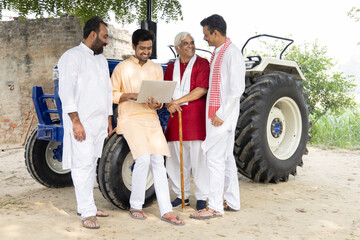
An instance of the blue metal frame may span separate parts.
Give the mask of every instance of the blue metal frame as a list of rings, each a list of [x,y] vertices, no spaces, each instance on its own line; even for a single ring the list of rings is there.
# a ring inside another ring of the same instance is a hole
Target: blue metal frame
[[[37,138],[41,140],[62,142],[63,136],[63,131],[61,109],[61,102],[57,93],[59,87],[55,86],[55,95],[48,94],[44,94],[42,88],[38,86],[33,86],[32,93],[32,97],[39,123],[38,126],[38,136]],[[47,102],[46,104],[46,99],[51,99],[56,105],[58,109],[48,109]],[[50,114],[59,114],[60,119],[60,123],[51,119]]]

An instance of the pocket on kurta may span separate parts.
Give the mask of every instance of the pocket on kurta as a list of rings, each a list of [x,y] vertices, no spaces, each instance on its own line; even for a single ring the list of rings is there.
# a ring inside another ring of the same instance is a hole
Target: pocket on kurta
[[[87,137],[85,141],[80,142],[76,140],[73,137],[72,142],[72,157],[73,155],[72,163],[72,167],[77,168],[81,167],[92,166],[95,157],[94,152],[94,148],[93,139]]]

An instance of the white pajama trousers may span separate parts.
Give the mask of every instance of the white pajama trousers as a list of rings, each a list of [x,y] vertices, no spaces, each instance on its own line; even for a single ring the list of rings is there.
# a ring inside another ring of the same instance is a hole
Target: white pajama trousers
[[[184,177],[184,194],[185,199],[189,199],[191,195],[190,186],[190,178],[192,173],[194,182],[196,187],[195,192],[195,198],[198,200],[207,200],[209,191],[209,176],[205,156],[201,148],[202,141],[183,141],[183,155]],[[181,182],[180,159],[180,152],[179,141],[168,142],[169,150],[170,148],[171,157],[167,158],[166,164],[166,168],[169,178],[172,189],[177,197],[181,199]]]
[[[164,164],[164,158],[162,155],[144,154],[136,159],[132,175],[132,190],[130,198],[130,204],[131,208],[137,209],[141,209],[145,201],[145,194],[146,182],[149,166],[153,177],[153,178],[156,195],[161,215],[162,216],[167,213],[172,211],[172,206],[170,201],[170,197],[166,171]]]
[[[77,212],[80,213],[83,218],[96,215],[97,209],[95,205],[93,194],[93,190],[94,186],[96,169],[97,163],[97,157],[93,157],[93,159],[88,159],[90,163],[82,166],[76,166],[73,165],[71,169],[71,174],[74,186],[77,204]]]
[[[217,141],[206,153],[207,162],[209,170],[210,180],[210,184],[209,199],[208,204],[209,208],[220,212],[224,215],[223,200],[224,198],[227,202],[227,203],[232,209],[239,210],[240,208],[240,195],[237,168],[233,154],[228,154],[233,151],[233,145],[234,141],[232,132],[227,131],[217,137]]]

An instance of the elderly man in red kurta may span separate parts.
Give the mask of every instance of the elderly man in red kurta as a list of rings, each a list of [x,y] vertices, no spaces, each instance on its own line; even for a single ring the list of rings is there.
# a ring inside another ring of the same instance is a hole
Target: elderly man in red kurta
[[[174,114],[174,117],[170,118],[168,124],[165,134],[167,140],[171,155],[167,160],[166,167],[170,182],[172,188],[177,197],[172,203],[173,207],[181,205],[180,170],[179,129],[179,123],[178,112],[182,111],[183,149],[184,173],[184,184],[185,204],[189,206],[190,188],[190,175],[192,171],[196,187],[195,194],[197,201],[196,208],[199,210],[206,208],[206,201],[208,196],[209,188],[208,169],[206,165],[205,156],[201,148],[201,144],[205,137],[206,92],[209,86],[209,61],[203,58],[195,55],[195,45],[192,36],[186,32],[180,32],[175,38],[175,48],[179,56],[176,61],[168,65],[165,72],[165,80],[177,81],[178,83],[175,90],[172,102],[166,105],[169,112]]]

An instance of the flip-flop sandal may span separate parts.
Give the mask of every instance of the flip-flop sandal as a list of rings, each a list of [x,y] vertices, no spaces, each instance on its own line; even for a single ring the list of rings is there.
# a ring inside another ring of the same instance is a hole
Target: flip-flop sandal
[[[97,220],[95,216],[91,216],[89,217],[83,218],[82,221],[82,225],[84,228],[93,229],[99,229],[100,227],[101,226],[96,226],[96,224]],[[95,226],[90,226],[86,225],[86,223],[84,222],[89,221],[92,223],[95,223]]]
[[[107,217],[110,215],[108,213],[104,214],[97,214],[96,212],[96,217]],[[100,212],[105,213],[103,210],[98,209],[97,212]],[[80,216],[81,216],[81,213],[77,212],[77,215]]]
[[[226,200],[225,199],[223,204],[224,208],[224,211],[230,211],[235,212],[238,211],[232,208],[227,204]]]
[[[179,222],[172,221],[173,219],[182,220],[178,217],[180,216],[171,216],[167,218],[162,217],[161,220],[169,223],[173,225],[180,226],[182,226],[186,224],[183,222],[177,223]]]
[[[197,213],[204,212],[206,211],[211,213],[213,215],[205,216],[198,216],[190,215],[190,219],[191,218],[199,220],[212,219],[210,218],[222,217],[222,214],[219,212],[218,211],[207,208],[197,211]]]
[[[130,210],[129,213],[130,216],[135,219],[140,220],[145,220],[146,218],[145,214],[143,210]],[[133,214],[135,213],[141,213],[142,215],[142,217],[138,217]]]

